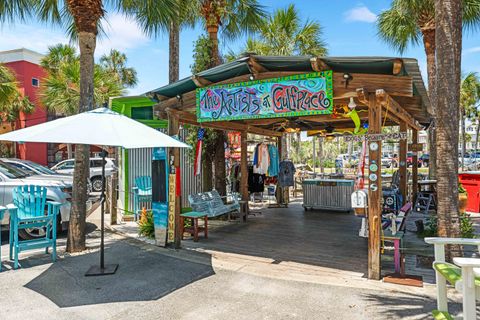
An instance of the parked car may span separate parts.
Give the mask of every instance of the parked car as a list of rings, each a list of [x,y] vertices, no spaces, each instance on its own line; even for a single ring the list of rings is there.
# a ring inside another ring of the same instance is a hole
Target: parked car
[[[19,159],[13,158],[2,158],[1,160],[11,165],[29,173],[37,179],[42,179],[54,181],[60,181],[69,186],[72,187],[73,183],[73,175],[61,174],[56,172],[46,167],[32,161],[28,160]],[[89,179],[87,182],[87,192],[89,195],[92,191],[92,185]]]
[[[102,158],[90,158],[90,181],[92,185],[92,190],[96,192],[100,192],[102,188],[102,178],[101,180],[102,172]],[[75,159],[69,159],[60,162],[51,168],[54,171],[62,174],[73,175]],[[110,158],[106,158],[105,175],[108,176],[112,174],[114,170],[116,170],[115,160]]]
[[[58,222],[59,226],[58,230],[60,231],[67,228],[70,214],[71,202],[71,186],[66,185],[60,181],[55,181],[43,179],[38,179],[38,176],[31,175],[27,172],[13,166],[5,162],[0,160],[0,205],[5,206],[12,203],[12,191],[15,187],[23,185],[37,185],[47,187],[47,200],[61,203],[59,219]],[[32,239],[45,233],[44,229],[32,228],[19,231],[19,236],[25,239]],[[7,211],[0,223],[5,226],[9,226],[9,215]]]
[[[382,159],[381,157],[382,167],[389,168],[394,167],[392,168],[398,167],[397,161],[396,160],[393,154],[389,153],[382,153]]]
[[[418,166],[421,167],[428,167],[429,165],[429,154],[422,154],[418,159]]]

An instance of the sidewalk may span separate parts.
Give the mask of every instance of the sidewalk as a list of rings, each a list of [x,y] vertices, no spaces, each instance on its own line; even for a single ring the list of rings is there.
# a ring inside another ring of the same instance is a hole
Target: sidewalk
[[[287,263],[274,264],[266,259],[221,253],[203,253],[198,251],[165,249],[111,232],[106,232],[106,263],[120,263],[116,275],[99,277],[84,277],[84,273],[90,265],[98,263],[99,230],[89,233],[87,240],[89,250],[81,254],[69,255],[63,253],[64,240],[59,242],[60,256],[58,261],[52,265],[49,258],[40,252],[30,253],[28,260],[22,260],[23,268],[15,271],[9,270],[0,273],[0,319],[106,319],[320,319],[425,319],[435,306],[432,286],[417,288],[398,286],[362,279],[339,270],[324,270],[306,265]],[[5,260],[8,246],[4,241],[2,249]],[[95,222],[98,217],[97,212],[88,219]],[[458,311],[458,305],[452,305],[452,311]]]

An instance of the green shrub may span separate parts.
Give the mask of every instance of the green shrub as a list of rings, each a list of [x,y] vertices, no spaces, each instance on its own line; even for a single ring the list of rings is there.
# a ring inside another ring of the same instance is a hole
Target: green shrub
[[[460,225],[461,237],[464,238],[475,238],[475,230],[473,226],[473,220],[472,222],[471,216],[465,213],[460,213]]]
[[[154,226],[153,215],[151,211],[147,211],[146,213],[142,215],[138,223],[139,227],[139,234],[152,239],[154,238]]]
[[[471,217],[465,213],[459,213],[460,225],[460,234],[461,238],[475,238],[475,231]],[[434,237],[438,236],[438,228],[437,226],[438,220],[436,216],[430,216],[427,220],[425,226],[424,233],[423,231],[422,236],[427,237]]]

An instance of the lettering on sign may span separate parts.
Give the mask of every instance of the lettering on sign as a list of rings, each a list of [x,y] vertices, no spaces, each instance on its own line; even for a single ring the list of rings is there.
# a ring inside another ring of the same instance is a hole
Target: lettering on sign
[[[370,141],[394,140],[406,140],[407,138],[407,133],[405,132],[399,132],[401,133],[397,133],[375,134],[355,135],[343,136],[345,142],[353,141],[355,142]]]
[[[174,174],[169,174],[169,180],[168,178],[169,183],[168,194],[168,220],[167,243],[172,243],[174,242],[175,234],[175,206],[176,194],[175,196],[176,188],[176,175]]]
[[[196,89],[197,121],[202,122],[249,119],[283,117],[323,114],[331,114],[333,106],[333,96],[332,71],[320,72],[277,78],[206,87]]]

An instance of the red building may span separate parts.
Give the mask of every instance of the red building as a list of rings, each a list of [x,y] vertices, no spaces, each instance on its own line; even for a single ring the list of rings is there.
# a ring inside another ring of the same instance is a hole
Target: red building
[[[44,57],[41,54],[24,48],[7,51],[0,51],[0,62],[12,69],[16,75],[20,90],[35,106],[35,110],[30,114],[21,114],[19,119],[16,124],[16,129],[28,127],[41,123],[46,122],[48,118],[48,114],[46,109],[41,103],[39,95],[40,91],[40,86],[42,79],[47,75],[40,65],[40,60]],[[28,159],[43,165],[47,165],[55,159],[48,159],[48,148],[46,143],[26,143],[24,144],[17,144],[17,157],[23,159]]]

